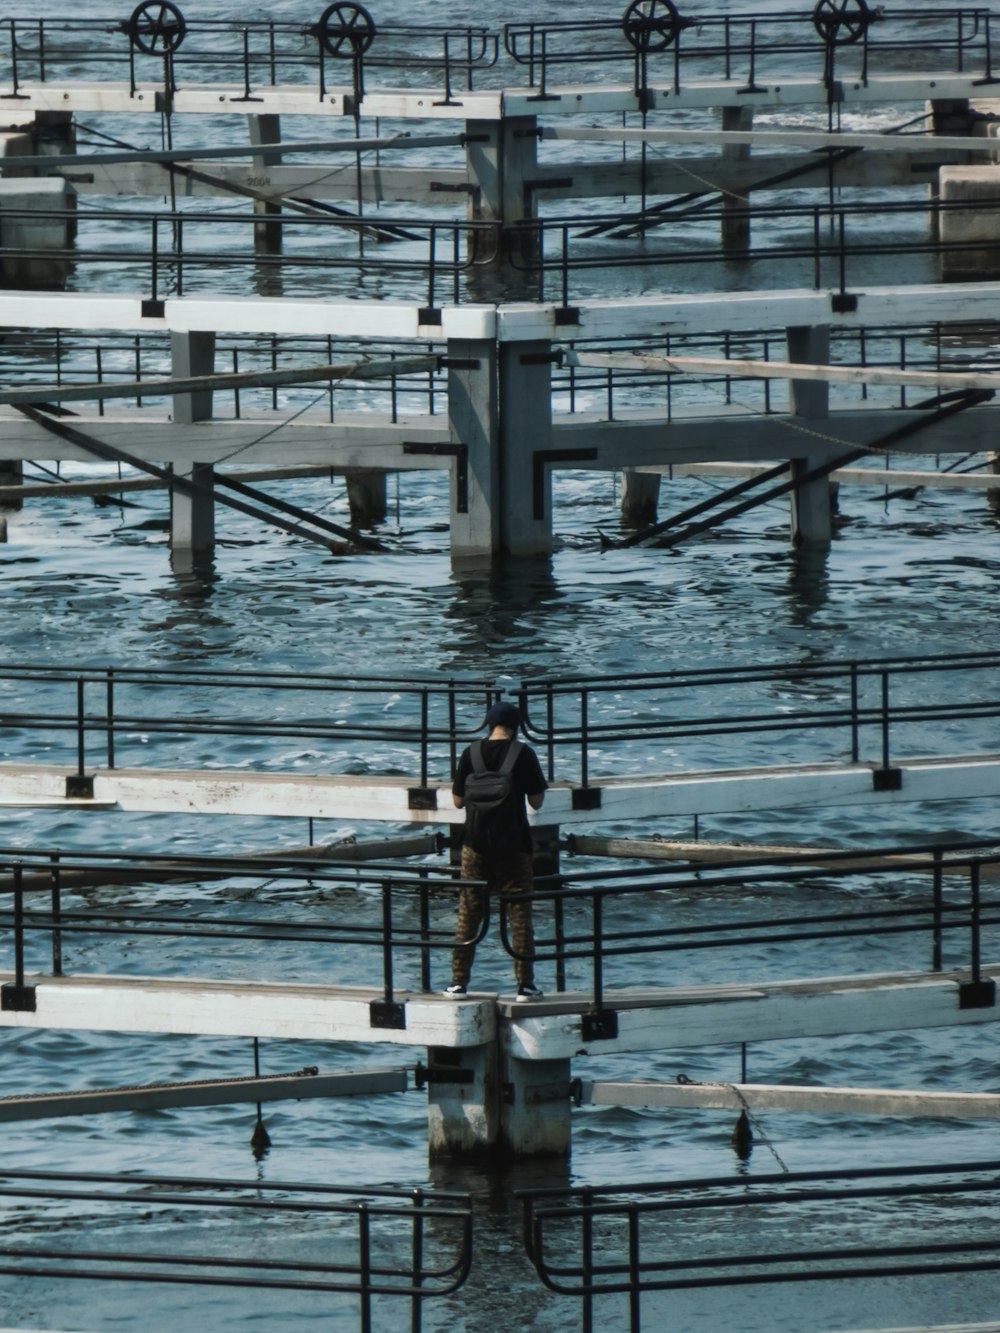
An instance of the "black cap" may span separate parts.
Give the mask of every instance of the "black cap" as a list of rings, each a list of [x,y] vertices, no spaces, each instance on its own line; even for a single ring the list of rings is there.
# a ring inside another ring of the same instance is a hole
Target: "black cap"
[[[513,730],[517,730],[521,722],[520,710],[510,701],[500,701],[493,704],[488,711],[486,717],[486,725],[491,729],[499,726]]]

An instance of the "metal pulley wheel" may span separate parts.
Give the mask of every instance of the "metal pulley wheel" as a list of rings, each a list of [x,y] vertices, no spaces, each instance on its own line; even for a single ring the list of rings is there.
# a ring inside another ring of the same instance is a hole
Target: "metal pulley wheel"
[[[871,23],[879,17],[878,13],[871,10],[865,0],[818,0],[813,12],[813,25],[819,35],[828,46],[843,46],[852,44],[860,40]]]
[[[361,5],[344,0],[329,5],[321,16],[314,31],[326,52],[336,58],[357,58],[369,49],[376,35],[375,22],[370,12]]]
[[[169,0],[146,0],[135,8],[126,24],[126,31],[133,49],[148,55],[169,55],[178,49],[186,33],[186,23],[180,10]]]
[[[682,18],[672,0],[632,0],[623,17],[622,27],[625,38],[637,51],[644,53],[661,51],[671,46],[683,28],[691,25],[690,21]]]

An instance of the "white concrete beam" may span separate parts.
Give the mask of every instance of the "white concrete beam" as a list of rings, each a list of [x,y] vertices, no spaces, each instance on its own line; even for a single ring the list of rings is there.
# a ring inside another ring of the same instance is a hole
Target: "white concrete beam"
[[[1000,1094],[936,1091],[930,1092],[887,1089],[698,1082],[665,1084],[634,1082],[582,1082],[580,1086],[580,1104],[680,1109],[698,1108],[756,1112],[779,1111],[831,1114],[945,1117],[994,1120],[1000,1119]]]
[[[580,1002],[576,1013],[568,1012],[571,995],[536,1002],[534,1007],[500,1004],[500,1012],[511,1017],[505,1039],[512,1055],[525,1060],[570,1058],[581,1053],[606,1054],[725,1045],[733,1047],[742,1043],[998,1022],[1000,1008],[959,1008],[959,984],[967,979],[965,973],[913,973],[813,979],[752,986],[701,986],[672,990],[605,990],[603,1008],[617,1013],[618,1037],[584,1041],[582,1024],[589,1005]],[[984,979],[1000,979],[1000,962],[983,968]]]
[[[422,1047],[475,1047],[493,1039],[496,1029],[494,996],[478,1000],[474,996],[459,1005],[444,997],[397,992],[394,999],[405,1006],[406,1028],[373,1028],[369,1005],[384,998],[381,989],[187,979],[183,980],[117,976],[56,977],[25,975],[25,984],[36,987],[36,1011],[0,1011],[0,1028],[62,1029],[378,1043]],[[13,981],[11,975],[1,975],[3,985]]]
[[[898,760],[901,788],[888,791],[873,791],[873,764],[791,765],[766,769],[594,779],[589,790],[601,799],[597,808],[573,809],[573,784],[557,781],[549,789],[544,814],[530,815],[531,822],[567,828],[657,818],[816,807],[867,806],[872,808],[926,801],[1000,797],[1000,754],[967,758]],[[409,809],[409,790],[418,786],[417,778],[252,773],[222,770],[206,772],[158,769],[87,769],[94,774],[94,807],[137,811],[318,818],[437,825],[462,823],[465,816],[450,803],[450,777],[429,780],[438,808]],[[0,764],[0,808],[54,807],[64,803],[66,776],[73,765]]]

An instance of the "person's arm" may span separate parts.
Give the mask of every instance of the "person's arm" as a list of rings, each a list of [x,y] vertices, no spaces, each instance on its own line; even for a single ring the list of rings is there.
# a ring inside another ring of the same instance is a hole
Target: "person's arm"
[[[544,790],[533,795],[527,795],[527,801],[531,808],[536,811],[542,808],[545,797],[545,792]]]
[[[455,808],[463,809],[465,804],[464,797],[465,781],[471,769],[471,760],[467,748],[460,757],[458,766],[453,780],[452,797]]]

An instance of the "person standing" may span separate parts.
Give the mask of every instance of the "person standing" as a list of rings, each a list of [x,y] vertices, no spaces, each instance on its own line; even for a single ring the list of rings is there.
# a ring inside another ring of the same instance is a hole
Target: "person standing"
[[[533,886],[532,843],[526,805],[537,811],[542,807],[547,784],[534,749],[515,738],[521,722],[519,708],[507,700],[493,704],[486,715],[487,739],[473,743],[462,753],[452,785],[455,808],[467,810],[461,860],[461,878],[486,882],[486,892],[503,899],[507,907],[518,1000],[540,999],[543,993],[534,983],[533,960],[534,942],[530,896]],[[456,932],[458,940],[472,940],[482,923],[486,895],[482,889],[466,885],[461,888]],[[444,993],[457,1000],[466,997],[475,951],[475,944],[460,944],[452,952],[452,983]],[[509,793],[493,803],[480,802],[474,794],[481,774],[507,774]]]

